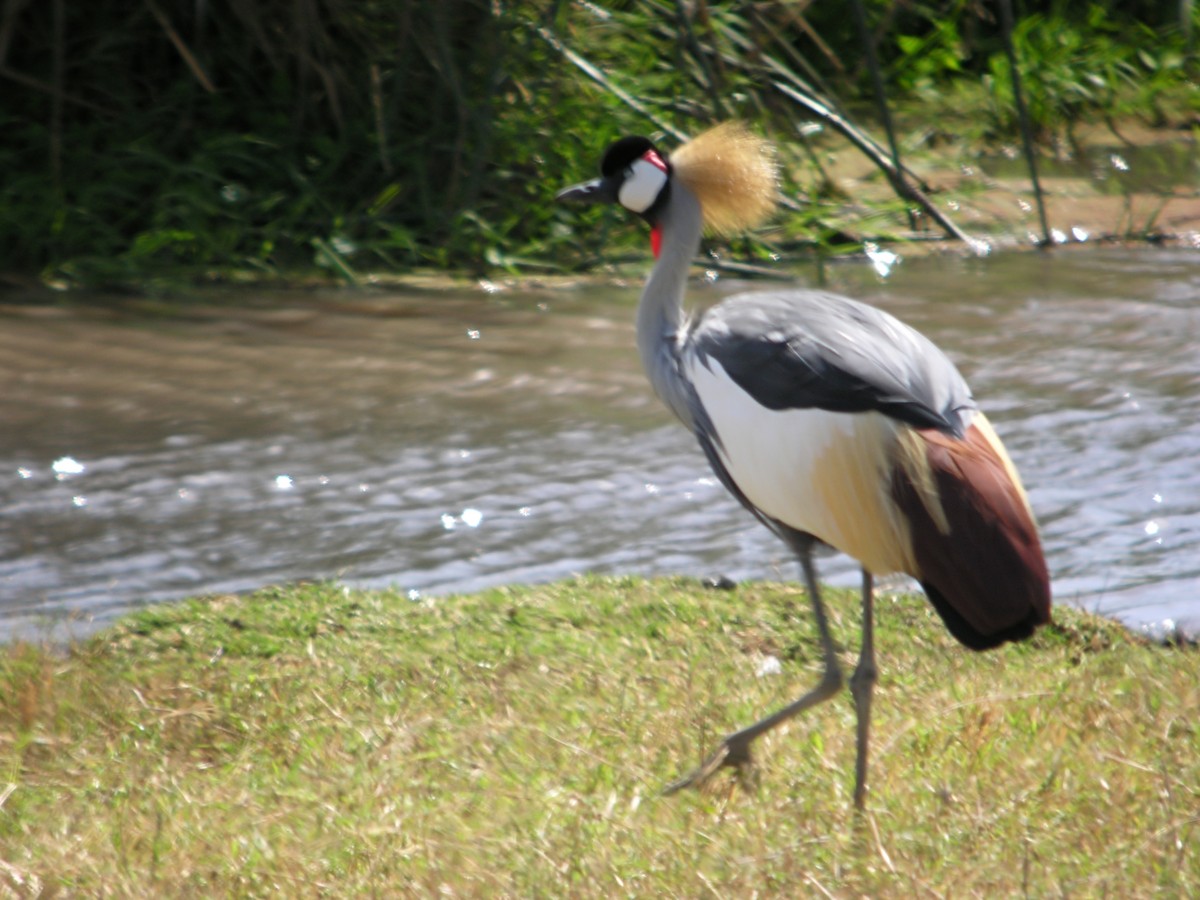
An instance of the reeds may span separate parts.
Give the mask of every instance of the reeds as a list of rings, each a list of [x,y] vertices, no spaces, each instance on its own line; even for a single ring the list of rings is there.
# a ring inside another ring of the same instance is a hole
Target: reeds
[[[510,0],[244,0],[195,4],[182,0],[6,2],[0,5],[0,80],[5,81],[0,161],[6,176],[0,214],[0,268],[121,277],[159,267],[248,268],[271,273],[320,264],[330,271],[420,266],[486,269],[563,265],[577,259],[572,229],[580,220],[547,202],[554,186],[591,168],[597,148],[619,133],[654,130],[680,138],[716,120],[737,116],[772,134],[790,156],[792,233],[820,242],[843,232],[829,206],[822,139],[808,140],[812,123],[843,136],[874,161],[896,195],[855,214],[904,232],[906,212],[920,208],[950,234],[956,230],[901,158],[903,139],[877,140],[863,98],[872,96],[869,47],[877,59],[874,76],[889,98],[936,127],[971,128],[994,139],[1016,134],[999,28],[964,0],[915,5],[865,1],[866,38],[837,4],[722,0]],[[1128,107],[1158,117],[1189,114],[1187,36],[1174,10],[1160,22],[1146,9],[1113,6],[1106,19],[1040,4],[1021,8],[1012,39],[1027,84],[1032,136],[1044,143],[1062,124]],[[1052,53],[1036,42],[1047,30],[1068,49]]]

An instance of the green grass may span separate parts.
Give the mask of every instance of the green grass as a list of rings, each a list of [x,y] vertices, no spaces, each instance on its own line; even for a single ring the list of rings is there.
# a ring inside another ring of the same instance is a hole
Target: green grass
[[[713,790],[662,799],[657,790],[706,755],[720,735],[799,694],[819,673],[819,655],[804,593],[792,585],[746,585],[730,593],[705,590],[690,580],[592,579],[414,603],[397,593],[351,591],[332,584],[281,588],[152,608],[65,652],[17,644],[0,654],[0,896],[755,896],[1195,896],[1200,889],[1200,653],[1145,644],[1117,626],[1066,609],[1030,643],[978,656],[957,648],[919,597],[883,597],[878,611],[881,676],[876,699],[871,792],[865,817],[852,812],[853,711],[847,694],[761,741],[757,788],[748,792],[722,776]],[[852,595],[830,591],[835,626],[852,662],[859,618]],[[782,674],[757,677],[757,667],[768,654],[782,660]]]

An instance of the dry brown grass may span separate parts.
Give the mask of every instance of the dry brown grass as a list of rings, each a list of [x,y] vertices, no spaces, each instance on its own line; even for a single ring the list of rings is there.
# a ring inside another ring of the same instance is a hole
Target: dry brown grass
[[[657,789],[697,761],[722,733],[792,696],[818,674],[819,659],[804,598],[794,586],[750,585],[731,593],[708,592],[690,581],[587,580],[415,604],[396,594],[304,586],[153,609],[66,653],[10,646],[0,661],[0,896],[702,896],[1189,896],[1200,892],[1200,653],[1143,644],[1117,627],[1065,610],[1034,642],[980,656],[958,649],[918,598],[884,600],[879,611],[881,678],[876,704],[872,794],[861,820],[850,809],[853,706],[835,701],[761,742],[758,790],[748,793],[724,780],[710,793],[659,799]],[[858,622],[851,597],[833,594],[836,632],[853,646]],[[782,659],[782,675],[755,676],[766,654]]]

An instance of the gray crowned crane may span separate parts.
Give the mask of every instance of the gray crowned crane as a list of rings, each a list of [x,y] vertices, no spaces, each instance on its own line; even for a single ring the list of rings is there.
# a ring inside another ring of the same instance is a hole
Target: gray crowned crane
[[[854,805],[865,802],[871,698],[877,675],[873,637],[873,576],[902,572],[916,579],[955,639],[975,651],[1026,638],[1050,619],[1050,586],[1037,526],[1017,471],[958,370],[932,342],[884,311],[830,293],[806,289],[739,294],[694,317],[683,306],[688,273],[705,229],[726,234],[755,227],[774,210],[777,188],[773,147],[736,123],[725,123],[699,135],[668,156],[645,137],[624,137],[606,149],[599,178],[561,191],[558,200],[617,203],[648,221],[656,263],[641,294],[637,315],[637,341],[643,366],[657,394],[695,436],[720,482],[758,519],[789,546],[799,561],[820,638],[825,669],[819,684],[789,705],[728,736],[699,768],[668,787],[667,793],[702,784],[725,765],[745,771],[754,739],[842,690],[844,679],[818,585],[813,557],[816,546],[826,544],[855,558],[862,566],[862,627],[860,656],[849,682],[857,718]]]

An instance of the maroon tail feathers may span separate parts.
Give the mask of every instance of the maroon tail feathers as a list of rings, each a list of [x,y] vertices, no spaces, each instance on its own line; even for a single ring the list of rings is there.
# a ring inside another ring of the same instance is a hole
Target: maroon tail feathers
[[[893,481],[893,497],[909,520],[918,580],[952,635],[970,649],[983,650],[1030,636],[1037,626],[1050,621],[1050,582],[1036,525],[1019,485],[983,429],[972,425],[962,440],[933,430],[919,430],[937,496],[950,532],[945,534],[920,498],[920,492],[900,466]]]

